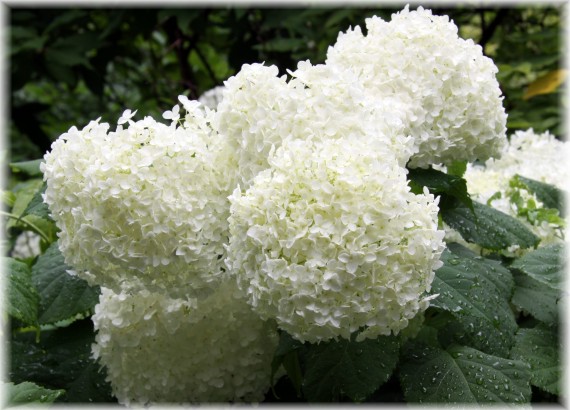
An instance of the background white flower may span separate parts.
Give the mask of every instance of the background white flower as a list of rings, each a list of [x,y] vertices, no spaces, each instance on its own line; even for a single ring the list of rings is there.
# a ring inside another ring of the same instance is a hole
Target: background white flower
[[[217,86],[205,92],[199,97],[198,101],[205,106],[213,110],[217,109],[218,105],[219,105],[223,98],[223,93],[226,87],[222,86]]]
[[[232,281],[222,283],[215,292],[202,301],[173,299],[147,291],[131,294],[126,293],[116,294],[104,287],[93,318],[97,332],[96,342],[93,346],[94,357],[107,368],[107,372],[114,394],[121,404],[135,406],[163,403],[179,404],[213,402],[261,401],[270,386],[271,363],[278,340],[275,324],[262,321],[251,309]]]
[[[27,258],[32,258],[41,254],[42,253],[41,246],[41,236],[34,232],[29,231],[25,231],[20,233],[16,239],[15,243],[10,256],[14,258],[24,259]]]
[[[366,326],[359,339],[395,333],[407,326],[408,321],[429,305],[424,293],[429,290],[436,269],[440,266],[439,256],[443,250],[443,231],[437,231],[437,202],[431,194],[415,195],[409,191],[405,169],[399,165],[395,154],[387,144],[377,139],[348,140],[340,138],[326,141],[287,140],[269,159],[271,168],[258,174],[251,187],[243,194],[237,189],[231,197],[230,238],[227,263],[231,272],[237,275],[239,285],[247,293],[250,305],[264,318],[275,318],[279,326],[298,340],[316,342],[338,337],[349,338],[352,333]]]
[[[570,173],[566,164],[570,151],[568,143],[557,139],[548,132],[538,134],[531,129],[524,131],[516,131],[510,138],[508,143],[504,148],[500,159],[490,159],[483,165],[468,164],[464,177],[467,182],[467,188],[473,199],[483,203],[488,203],[495,208],[516,218],[518,207],[508,198],[509,183],[514,176],[518,175],[552,185],[563,190],[567,190],[570,178]],[[527,219],[519,217],[522,222],[541,239],[540,246],[563,241],[563,236],[559,225],[541,221],[530,223]],[[543,207],[542,203],[532,194],[523,190],[517,190],[523,197],[528,199],[532,198],[538,207]]]

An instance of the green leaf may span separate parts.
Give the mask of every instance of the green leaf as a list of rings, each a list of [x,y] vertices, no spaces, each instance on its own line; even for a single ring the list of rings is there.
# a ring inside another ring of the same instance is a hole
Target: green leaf
[[[32,282],[31,271],[27,265],[12,258],[3,257],[2,262],[9,274],[7,308],[9,315],[27,325],[35,326],[38,322],[37,316],[38,312],[39,296]]]
[[[25,210],[24,209],[23,215],[34,215],[43,219],[47,220],[51,219],[48,206],[43,200],[43,195],[47,187],[47,183],[44,182],[40,189],[35,193]]]
[[[507,359],[487,354],[471,348],[457,345],[453,345],[445,350],[431,346],[421,346],[417,344],[413,344],[405,351],[400,372],[400,378],[405,397],[408,402],[425,403],[509,403],[520,404],[528,402],[531,396],[530,375],[527,364],[521,361]]]
[[[560,214],[564,214],[565,208],[565,200],[564,202],[565,192],[552,185],[517,175],[513,178],[515,183],[520,183],[532,193],[543,203],[546,208],[553,208],[558,210]]]
[[[47,218],[33,213],[28,213],[29,209],[37,213],[41,214],[42,205],[39,204],[40,198],[38,192],[43,189],[44,183],[41,179],[35,178],[18,184],[13,190],[15,197],[14,204],[12,208],[12,217],[6,224],[6,229],[17,228],[23,230],[30,230],[39,234],[47,244],[54,242],[57,238],[57,228],[53,220],[48,216]],[[33,201],[36,201],[34,205]]]
[[[303,378],[300,362],[298,351],[294,350],[285,354],[282,359],[282,364],[286,371],[288,376],[292,383],[296,391],[297,397],[301,397],[302,382]]]
[[[9,379],[15,382],[30,381],[54,389],[63,389],[67,392],[59,401],[82,403],[95,402],[110,402],[115,401],[112,396],[110,385],[106,382],[104,369],[91,358],[91,346],[94,342],[95,333],[90,318],[75,322],[67,327],[43,332],[39,345],[26,334],[16,335],[16,339],[11,342],[11,366],[9,370]]]
[[[473,264],[479,272],[482,275],[494,285],[504,299],[509,300],[513,294],[514,280],[510,271],[499,261],[483,257],[462,245],[457,243],[447,243],[447,249],[455,255],[469,259],[471,264]]]
[[[49,59],[46,59],[46,71],[56,80],[63,83],[67,84],[71,88],[75,88],[77,83],[78,79],[76,72],[69,66],[59,62],[53,52],[49,54],[45,54],[53,58]]]
[[[542,324],[540,324],[534,328],[520,328],[516,336],[516,342],[511,352],[511,358],[523,361],[530,364],[531,380],[531,384],[552,394],[561,395],[561,386],[562,370],[560,356],[559,336],[557,331],[550,328]]]
[[[36,192],[40,190],[43,184],[42,179],[34,178],[19,184],[14,188],[13,192],[15,196],[14,204],[12,208],[12,214],[20,218],[24,217],[26,209],[28,209],[30,203],[36,194]],[[6,226],[9,229],[20,224],[18,220],[14,219],[10,219]]]
[[[528,253],[517,259],[511,264],[511,268],[513,268],[552,288],[562,289],[564,285],[563,281],[566,270],[565,251],[565,247],[561,244],[551,244]]]
[[[561,291],[536,280],[531,277],[524,274],[515,272],[514,274],[515,286],[511,303],[521,310],[530,314],[537,319],[543,322],[553,324],[557,324],[559,320],[559,308],[558,304],[561,298]]]
[[[55,17],[47,27],[44,32],[44,34],[47,34],[54,29],[58,27],[63,26],[71,22],[79,19],[86,16],[87,12],[83,10],[69,10]]]
[[[59,397],[65,394],[65,390],[53,390],[42,387],[30,382],[24,382],[19,384],[7,383],[7,391],[8,395],[7,400],[9,406],[15,406],[36,403],[34,404],[47,403],[52,403]]]
[[[449,329],[458,342],[465,343],[491,354],[507,355],[514,342],[514,336],[517,326],[513,313],[508,302],[512,290],[513,280],[509,271],[497,264],[479,257],[467,257],[456,255],[445,249],[440,260],[445,264],[436,272],[430,293],[440,295],[431,301],[430,306],[451,313],[456,320]]]
[[[335,401],[342,395],[347,396],[354,401],[362,401],[376,390],[389,379],[397,363],[399,346],[398,339],[394,336],[383,336],[376,339],[367,339],[361,342],[349,341],[344,339],[312,345],[306,357],[306,369],[303,387],[306,399],[313,402]]]
[[[461,177],[465,174],[467,167],[467,161],[454,161],[453,163],[447,166],[447,173],[450,175]]]
[[[21,229],[26,230],[32,231],[37,233],[41,236],[44,241],[46,245],[55,242],[57,239],[57,235],[58,229],[55,223],[52,219],[45,219],[41,217],[31,214],[29,214],[21,218],[16,226]]]
[[[282,364],[296,391],[297,396],[301,397],[302,374],[299,359],[298,351],[307,348],[304,344],[297,340],[292,338],[287,332],[281,331],[280,336],[279,343],[276,349],[272,363],[272,370],[270,378],[273,386],[274,375]]]
[[[54,43],[46,47],[45,53],[46,61],[59,64],[68,67],[72,67],[78,65],[83,65],[91,69],[87,54],[90,50],[98,47],[100,40],[97,33],[90,31],[86,31],[82,33],[57,38]]]
[[[42,175],[42,172],[40,170],[40,163],[43,162],[43,159],[35,159],[37,160],[26,161],[20,162],[10,163],[10,167],[13,173],[22,173],[29,177],[37,177]]]
[[[65,264],[64,258],[59,249],[58,243],[54,242],[38,260],[32,268],[32,280],[39,292],[40,298],[38,317],[40,324],[50,324],[72,318],[78,315],[87,313],[98,303],[99,289],[88,285],[85,280],[72,276],[66,272],[71,268]]]
[[[19,53],[26,52],[32,52],[41,50],[47,41],[47,37],[36,36],[31,38],[27,39],[18,40],[15,45],[13,41],[14,46],[9,49],[10,56],[14,56]]]
[[[514,245],[517,245],[524,249],[534,247],[539,243],[540,239],[535,235],[523,224],[518,220],[489,206],[473,201],[474,213],[467,208],[442,209],[442,215],[443,219],[449,226],[458,231],[465,240],[476,244],[486,249],[493,250],[502,250]]]
[[[0,190],[0,201],[5,205],[11,209],[15,203],[16,197],[13,192],[10,191]]]
[[[430,168],[426,169],[409,169],[408,177],[413,193],[422,193],[423,187],[427,187],[430,192],[435,195],[442,195],[442,202],[449,202],[450,198],[454,199],[468,208],[472,210],[472,202],[467,190],[466,181],[460,176],[452,175]],[[453,208],[456,206],[442,206],[446,204],[441,204],[440,209],[449,208]]]

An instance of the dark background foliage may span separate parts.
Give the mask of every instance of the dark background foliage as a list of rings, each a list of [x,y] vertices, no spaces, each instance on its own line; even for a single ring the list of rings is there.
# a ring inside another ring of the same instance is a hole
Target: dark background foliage
[[[212,8],[196,8],[190,4],[183,8],[154,9],[96,8],[13,8],[9,10],[9,45],[10,77],[9,104],[10,108],[9,137],[12,161],[38,158],[49,149],[51,142],[73,125],[81,127],[101,116],[104,121],[115,122],[125,108],[138,109],[140,115],[160,116],[163,111],[172,107],[180,93],[195,98],[238,72],[243,64],[258,62],[277,65],[282,73],[295,68],[298,61],[309,59],[314,63],[325,62],[327,48],[335,42],[339,32],[356,25],[363,27],[366,16],[378,15],[389,21],[391,13],[402,8],[334,7],[286,8],[280,2],[281,8],[250,8],[223,6]],[[525,6],[506,8],[433,7],[434,14],[447,14],[459,27],[460,35],[478,42],[499,67],[498,78],[505,96],[505,106],[509,116],[509,130],[534,127],[535,131],[549,130],[559,136],[563,133],[561,122],[560,88],[528,99],[524,98],[529,85],[547,74],[546,81],[537,85],[545,91],[557,84],[556,77],[561,67],[561,6]]]
[[[74,125],[81,128],[96,117],[113,124],[125,109],[138,109],[139,116],[150,115],[158,119],[162,112],[172,107],[181,93],[194,99],[238,72],[243,64],[260,62],[277,65],[283,75],[300,61],[309,59],[313,64],[323,63],[329,46],[335,43],[338,33],[358,24],[363,28],[365,18],[376,14],[389,21],[391,14],[403,8],[404,4],[381,8],[359,7],[283,7],[277,8],[214,7],[152,8],[63,8],[13,7],[8,12],[9,98],[8,138],[11,163],[41,158],[56,138]],[[20,391],[39,393],[37,400],[21,393],[23,401],[115,402],[104,374],[90,358],[94,334],[90,316],[98,291],[66,274],[67,267],[56,247],[56,228],[41,200],[41,176],[37,162],[14,164],[3,199],[17,217],[7,225],[8,250],[20,232],[34,230],[23,221],[33,222],[45,232],[41,256],[15,262],[8,267],[13,292],[7,297],[11,307],[10,381],[20,384]],[[499,67],[498,79],[505,97],[509,132],[532,127],[539,132],[549,130],[560,138],[564,138],[562,88],[563,72],[562,25],[564,19],[562,6],[536,4],[505,8],[488,8],[429,6],[435,14],[451,16],[463,38],[472,38]],[[347,350],[344,342],[324,344],[311,350],[282,337],[277,362],[287,367],[288,377],[279,380],[265,401],[297,402],[303,386],[305,399],[380,402],[416,401],[418,362],[404,360],[397,377],[391,375],[396,363],[380,363],[390,371],[379,369],[366,374],[373,378],[368,384],[354,383],[357,377],[343,368],[329,380],[313,370],[342,360],[368,364],[368,356]],[[546,335],[556,340],[554,331],[535,326],[540,320],[554,326],[559,322],[555,307],[545,315],[541,310],[519,320],[522,332],[516,345],[521,357],[528,356],[527,344]],[[464,329],[443,328],[454,319],[444,306],[435,306],[427,315],[423,338],[428,340],[437,323],[442,333],[471,337]],[[460,200],[468,195],[451,183],[458,179],[441,173],[427,177],[431,190]],[[546,381],[533,380],[532,402],[558,401],[558,395],[542,388]],[[558,300],[558,290],[534,283],[531,289],[542,299]],[[454,249],[465,264],[479,264],[478,273],[486,273],[486,264]],[[482,351],[496,347],[485,337],[470,342]],[[532,298],[521,297],[520,310],[534,307]],[[428,355],[448,353],[431,345]],[[421,175],[409,174],[421,190]],[[515,272],[515,281],[530,281],[520,272]],[[395,352],[382,352],[382,358],[397,358]],[[381,349],[399,349],[395,343],[386,343]],[[361,391],[366,386],[380,386],[376,391]],[[27,384],[31,381],[49,390],[44,391]],[[447,269],[454,275],[456,262],[450,263]],[[341,392],[336,384],[342,382],[349,389]],[[33,311],[17,310],[17,306],[34,307]],[[370,352],[377,352],[378,346],[370,346]],[[487,297],[498,290],[489,288]]]

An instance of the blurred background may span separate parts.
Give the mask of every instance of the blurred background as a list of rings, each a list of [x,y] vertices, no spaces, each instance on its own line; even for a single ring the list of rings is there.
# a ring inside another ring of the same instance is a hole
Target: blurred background
[[[101,117],[104,122],[115,123],[125,108],[138,109],[138,116],[151,115],[158,119],[177,102],[177,96],[181,94],[196,98],[238,72],[244,63],[264,62],[277,65],[282,73],[295,68],[298,61],[308,59],[314,64],[324,62],[328,46],[334,44],[339,32],[356,25],[363,27],[365,18],[376,14],[389,21],[390,15],[405,6],[388,8],[344,7],[284,8],[283,2],[280,8],[252,8],[221,6],[210,8],[194,8],[191,4],[177,9],[111,8],[63,8],[13,7],[8,10],[9,43],[6,51],[9,55],[9,138],[11,162],[40,158],[58,136],[74,125],[82,128],[91,120]],[[441,5],[432,8],[434,14],[447,14],[456,23],[463,38],[472,38],[499,67],[498,79],[505,96],[509,130],[533,128],[537,131],[549,130],[560,138],[563,134],[562,121],[564,107],[561,99],[564,76],[562,31],[564,19],[562,6],[542,6],[538,3],[507,8],[474,8],[466,5],[453,8]]]

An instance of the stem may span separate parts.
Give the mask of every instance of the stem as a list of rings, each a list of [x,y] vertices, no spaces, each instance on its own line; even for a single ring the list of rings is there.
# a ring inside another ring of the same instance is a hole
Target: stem
[[[197,91],[196,82],[189,63],[188,58],[190,51],[190,47],[184,47],[184,37],[177,23],[176,17],[170,17],[163,25],[168,37],[171,47],[175,50],[179,64],[183,86],[187,87],[190,91],[190,97],[193,99],[197,99]]]
[[[210,77],[213,81],[215,86],[219,83],[214,73],[200,49],[199,50],[198,44],[195,44],[193,48],[196,52],[198,56],[201,60],[207,71]]]
[[[29,326],[25,327],[21,327],[13,330],[14,333],[18,333],[18,334],[22,333],[26,333],[35,332],[35,339],[36,343],[39,343],[41,335],[41,330],[42,330],[40,326]]]
[[[0,211],[0,215],[2,215],[16,220],[24,223],[32,228],[36,233],[40,235],[42,239],[48,243],[50,242],[50,238],[38,227],[34,224],[24,219],[20,216],[15,215],[4,211]]]
[[[492,37],[500,24],[508,14],[508,9],[499,9],[496,14],[493,20],[485,27],[480,40],[479,44],[482,48],[484,54],[485,47]],[[481,14],[482,24],[484,24],[483,16]]]

